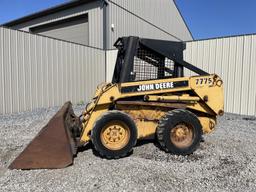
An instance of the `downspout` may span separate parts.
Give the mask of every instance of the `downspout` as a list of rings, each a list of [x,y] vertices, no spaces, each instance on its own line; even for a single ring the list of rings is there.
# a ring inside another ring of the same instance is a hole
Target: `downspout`
[[[105,65],[105,83],[107,80],[107,10],[108,2],[105,0],[101,0],[102,4],[103,14],[103,35],[102,33],[103,37],[103,49],[105,56],[105,61],[104,59]]]

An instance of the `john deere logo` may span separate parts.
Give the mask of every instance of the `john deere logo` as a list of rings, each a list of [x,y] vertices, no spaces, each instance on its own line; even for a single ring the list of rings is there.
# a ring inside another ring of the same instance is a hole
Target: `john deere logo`
[[[158,90],[167,89],[174,88],[174,86],[173,82],[165,82],[163,83],[149,84],[143,85],[139,85],[139,87],[137,89],[138,92],[143,91]]]
[[[187,87],[188,85],[188,81],[176,81],[174,82],[169,82],[155,83],[151,84],[135,85],[123,87],[121,87],[121,92],[124,93],[140,92],[151,91],[158,90],[171,89],[176,88]]]

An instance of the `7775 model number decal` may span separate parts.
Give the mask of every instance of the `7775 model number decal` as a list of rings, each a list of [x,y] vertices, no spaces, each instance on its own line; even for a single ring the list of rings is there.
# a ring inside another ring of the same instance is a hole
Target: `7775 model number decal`
[[[204,84],[212,85],[213,81],[213,78],[211,77],[203,77],[205,78],[200,78],[196,79],[196,85],[206,85]]]

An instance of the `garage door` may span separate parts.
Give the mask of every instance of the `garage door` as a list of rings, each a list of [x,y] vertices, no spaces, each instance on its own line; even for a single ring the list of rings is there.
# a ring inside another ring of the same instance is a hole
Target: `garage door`
[[[51,37],[68,41],[85,45],[89,45],[89,31],[88,18],[88,14],[84,15],[67,19],[66,19],[48,24],[35,27],[30,29],[31,32],[34,33],[43,35]]]

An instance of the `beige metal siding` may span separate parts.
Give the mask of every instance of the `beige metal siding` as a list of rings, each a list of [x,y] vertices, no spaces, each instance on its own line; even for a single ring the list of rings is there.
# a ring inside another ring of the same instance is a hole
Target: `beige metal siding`
[[[9,113],[34,109],[40,107],[58,106],[69,100],[75,103],[82,101],[87,101],[93,94],[98,83],[105,82],[105,52],[101,50],[49,38],[18,31],[2,28],[0,28],[0,113],[4,114]]]
[[[187,43],[187,48],[184,55],[185,56],[185,60],[211,73],[215,73],[220,75],[224,81],[225,89],[225,111],[227,112],[250,115],[256,115],[256,67],[255,63],[256,59],[256,35],[247,35],[243,36],[205,40],[190,42]],[[192,73],[186,71],[186,75],[191,75]]]
[[[112,80],[113,75],[116,61],[118,50],[108,50],[110,51],[106,51],[106,80],[107,82],[111,82]]]
[[[170,40],[181,41],[192,40],[192,37],[178,10],[177,9],[173,0],[128,0],[110,0],[108,7],[108,19],[107,28],[108,40],[107,44],[109,49],[113,49],[113,44],[118,37],[125,36],[138,36],[146,38],[150,38]],[[138,16],[151,23],[150,24],[130,13],[136,14]],[[112,23],[114,25],[114,29],[112,31],[111,27]],[[120,6],[128,10],[126,11],[118,6]],[[155,27],[156,26],[163,30],[162,31]],[[164,31],[169,33],[162,32]],[[172,34],[173,36],[169,35]]]
[[[92,9],[88,10],[89,29],[89,45],[92,46],[96,47],[103,48],[103,32],[104,34],[103,25],[103,8],[99,7],[99,4],[98,6]]]
[[[29,31],[29,29],[35,27],[66,19],[86,14],[88,14],[89,32],[89,45],[92,46],[96,47],[103,48],[103,10],[101,7],[102,3],[99,1],[94,1],[96,2],[89,3],[79,6],[47,15],[43,17],[37,18],[12,27],[14,29]]]

